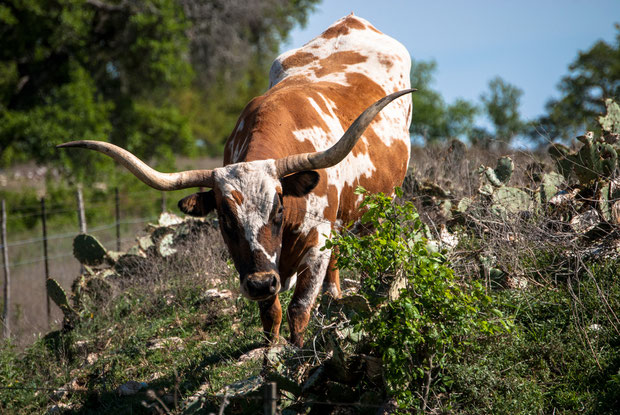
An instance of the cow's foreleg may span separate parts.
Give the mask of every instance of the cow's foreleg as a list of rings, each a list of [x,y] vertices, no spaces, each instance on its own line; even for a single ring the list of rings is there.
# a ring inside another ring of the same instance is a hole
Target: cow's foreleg
[[[332,253],[326,273],[325,279],[323,283],[323,289],[322,289],[324,293],[328,292],[335,298],[341,298],[341,293],[339,275],[339,271],[336,265],[336,259],[333,253]]]
[[[299,347],[303,347],[303,333],[307,326],[310,318],[312,307],[323,284],[329,262],[331,252],[327,251],[321,252],[319,248],[312,248],[304,260],[298,272],[297,282],[294,293],[287,311],[288,320],[291,333],[290,338],[291,343]]]
[[[263,329],[268,342],[276,342],[278,339],[280,326],[282,318],[282,310],[278,294],[270,299],[258,302]]]

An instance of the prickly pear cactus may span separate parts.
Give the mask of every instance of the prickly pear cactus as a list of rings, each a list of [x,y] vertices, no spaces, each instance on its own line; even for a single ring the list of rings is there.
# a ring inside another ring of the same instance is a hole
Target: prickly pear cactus
[[[611,177],[617,166],[617,153],[613,146],[601,140],[595,140],[593,132],[588,132],[584,135],[576,138],[583,143],[582,147],[576,152],[572,153],[564,146],[557,144],[552,145],[549,150],[549,154],[555,159],[559,171],[565,178],[569,179],[572,171],[575,175],[581,185],[587,185],[596,180],[605,180]]]
[[[73,309],[69,303],[67,295],[64,290],[57,281],[52,278],[48,278],[46,281],[46,288],[47,294],[61,310],[64,316],[65,322],[63,325],[64,327],[71,326],[77,321],[78,317],[77,312]]]
[[[599,124],[604,132],[604,137],[606,142],[610,144],[617,143],[620,136],[620,106],[615,102],[611,99],[606,99],[605,102],[607,113],[605,116],[598,117]]]
[[[96,266],[101,265],[105,260],[107,256],[107,251],[103,246],[94,236],[86,234],[80,234],[75,237],[73,244],[73,252],[76,259],[81,263],[85,265]]]
[[[504,186],[498,189],[493,193],[492,200],[491,210],[500,215],[509,214],[514,214],[523,211],[531,211],[534,207],[534,203],[528,194],[524,191],[517,188]]]
[[[511,158],[507,156],[499,158],[496,167],[492,171],[489,167],[485,172],[485,175],[494,186],[499,187],[506,185],[509,181],[512,175],[514,168],[514,164]]]
[[[617,161],[617,154],[614,148],[607,143],[595,142],[593,133],[589,132],[585,135],[577,138],[584,144],[574,158],[575,161],[574,170],[577,177],[583,185],[599,178],[608,178],[614,171]]]
[[[481,181],[481,185],[478,192],[484,195],[491,196],[496,188],[500,188],[508,183],[512,175],[514,168],[514,164],[511,158],[507,156],[505,156],[498,159],[495,169],[481,165],[478,170],[482,180],[482,178],[487,179]]]

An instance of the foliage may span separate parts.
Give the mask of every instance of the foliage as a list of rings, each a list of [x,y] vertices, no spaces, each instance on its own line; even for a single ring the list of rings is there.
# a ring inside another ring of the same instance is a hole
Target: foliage
[[[267,72],[261,72],[266,76],[273,56],[278,52],[280,44],[286,40],[289,32],[296,23],[304,25],[308,16],[319,0],[178,0],[191,24],[187,33],[190,40],[190,57],[197,74],[199,83],[207,88],[211,88],[222,82],[227,85],[233,84],[245,76],[247,70],[257,67],[262,70],[267,66]]]
[[[413,96],[413,117],[410,132],[414,135],[422,137],[427,142],[431,142],[464,136],[467,136],[473,127],[474,118],[478,111],[477,107],[466,100],[458,99],[452,104],[446,104],[439,93],[431,88],[433,81],[433,75],[437,66],[435,61],[412,60],[411,77],[411,85],[419,90]]]
[[[338,251],[338,266],[342,269],[349,269],[364,273],[361,292],[376,305],[382,288],[402,276],[406,282],[397,299],[388,302],[376,312],[360,320],[358,324],[370,337],[372,345],[383,359],[387,386],[390,393],[397,398],[402,408],[416,406],[422,411],[426,410],[431,385],[439,390],[448,386],[443,376],[443,369],[447,362],[461,355],[474,337],[492,335],[507,329],[508,325],[499,312],[491,307],[491,300],[477,281],[464,284],[459,281],[441,253],[429,251],[426,240],[422,235],[423,226],[412,204],[408,202],[401,205],[393,203],[392,199],[382,194],[366,195],[360,208],[367,209],[360,221],[374,230],[368,235],[359,237],[349,234],[338,235],[325,245]],[[364,189],[358,189],[358,194],[365,194]],[[398,188],[395,194],[400,197],[402,193]]]
[[[511,335],[474,343],[461,360],[446,368],[453,381],[452,393],[444,404],[458,414],[481,414],[552,413],[579,414],[615,413],[620,403],[620,384],[617,379],[620,368],[620,337],[614,311],[620,307],[620,294],[616,275],[619,264],[617,259],[609,261],[593,261],[586,264],[571,282],[558,284],[542,285],[534,289],[498,291],[495,295],[508,313],[514,314],[514,329]],[[543,270],[550,266],[542,257],[537,270]]]
[[[614,43],[608,43],[602,40],[595,43],[590,49],[580,52],[577,57],[569,66],[569,74],[563,77],[558,86],[561,95],[559,99],[550,100],[546,105],[547,114],[538,121],[537,133],[541,132],[546,137],[551,140],[570,140],[575,136],[583,134],[586,130],[597,131],[596,116],[604,111],[604,100],[608,98],[617,99],[620,95],[620,25],[616,24],[616,38]]]
[[[482,102],[485,114],[490,120],[494,128],[494,132],[488,132],[483,129],[478,128],[473,136],[474,143],[487,147],[494,142],[501,147],[505,147],[511,142],[513,138],[524,130],[524,122],[520,119],[519,109],[520,101],[523,91],[519,88],[507,82],[499,77],[495,77],[488,83],[489,91],[482,94],[480,98]]]
[[[35,0],[27,2],[9,1],[4,8],[0,53],[0,65],[8,76],[3,84],[0,105],[0,126],[1,159],[3,164],[32,158],[40,162],[55,160],[77,175],[96,171],[103,166],[93,155],[71,154],[55,151],[54,144],[73,139],[104,139],[108,136],[111,141],[137,151],[143,157],[164,156],[151,150],[165,147],[154,144],[175,142],[178,152],[187,152],[191,137],[183,127],[184,122],[165,98],[168,89],[187,83],[191,78],[191,68],[185,57],[189,44],[183,32],[187,26],[181,10],[173,0],[145,0],[138,2],[109,3],[87,0]]]
[[[211,0],[150,0],[109,2],[97,0],[9,0],[0,7],[0,166],[28,160],[44,163],[55,162],[75,179],[93,181],[109,172],[113,163],[95,154],[56,151],[55,144],[74,139],[103,139],[124,147],[146,160],[157,160],[169,168],[174,154],[196,154],[196,139],[209,145],[207,150],[218,153],[244,104],[267,87],[268,65],[295,23],[303,23],[317,0],[276,0],[251,2]],[[190,90],[198,98],[190,102],[197,105],[189,115],[177,109],[178,98]],[[225,118],[222,122],[207,122],[218,117]]]

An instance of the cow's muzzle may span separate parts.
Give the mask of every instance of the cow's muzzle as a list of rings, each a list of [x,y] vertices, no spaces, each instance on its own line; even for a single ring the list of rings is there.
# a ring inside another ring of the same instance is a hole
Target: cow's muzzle
[[[279,292],[281,287],[279,275],[275,272],[271,271],[265,272],[258,272],[248,275],[242,280],[241,287],[242,294],[252,300],[264,300],[274,296]]]

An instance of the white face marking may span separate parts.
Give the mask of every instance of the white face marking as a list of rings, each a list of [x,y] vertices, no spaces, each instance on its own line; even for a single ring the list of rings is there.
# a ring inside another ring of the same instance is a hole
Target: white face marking
[[[244,231],[244,236],[253,252],[258,251],[262,252],[271,264],[277,269],[277,253],[268,253],[258,240],[259,230],[268,223],[270,214],[277,196],[276,188],[281,185],[276,175],[275,160],[262,160],[251,162],[233,164],[214,170],[214,177],[217,185],[221,192],[223,197],[235,200],[233,190],[243,194],[243,200],[241,204],[236,206],[237,217]]]

